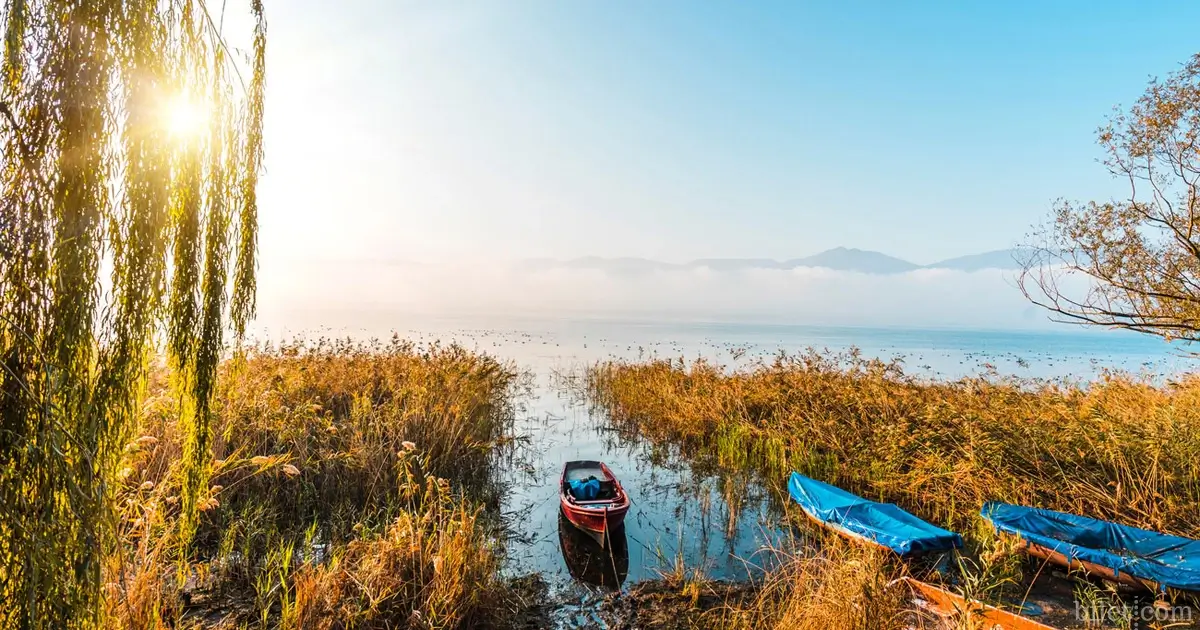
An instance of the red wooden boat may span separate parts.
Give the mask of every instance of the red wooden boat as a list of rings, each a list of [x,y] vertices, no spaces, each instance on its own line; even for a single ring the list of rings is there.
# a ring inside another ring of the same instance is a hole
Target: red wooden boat
[[[602,462],[586,460],[567,462],[564,466],[560,483],[560,501],[563,513],[570,523],[591,536],[604,547],[607,543],[608,533],[622,525],[630,504],[629,499],[619,482],[608,467]],[[571,494],[570,485],[572,481],[586,481],[590,479],[598,480],[600,488],[598,494],[594,500],[579,500]]]

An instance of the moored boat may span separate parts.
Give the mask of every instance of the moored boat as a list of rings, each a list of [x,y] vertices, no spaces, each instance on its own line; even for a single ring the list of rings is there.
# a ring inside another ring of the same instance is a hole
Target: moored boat
[[[889,550],[899,555],[915,555],[948,551],[963,546],[959,535],[926,522],[893,504],[873,502],[838,488],[793,472],[789,480],[789,493],[810,519],[824,527],[852,539]]]
[[[906,576],[893,583],[909,588],[913,599],[918,607],[952,623],[951,627],[961,627],[961,621],[969,620],[969,627],[991,630],[1055,630],[1052,627],[1016,614],[976,600],[970,599],[933,585]]]
[[[567,462],[564,466],[560,482],[560,502],[563,514],[571,524],[590,535],[603,546],[607,545],[608,533],[622,524],[630,505],[629,499],[616,477],[605,463],[589,460]]]
[[[1161,591],[1168,589],[1200,592],[1200,540],[1165,534],[1083,516],[1043,509],[995,502],[983,505],[981,513],[998,531],[1018,537],[1025,542],[1026,553],[1066,568],[1115,582]]]

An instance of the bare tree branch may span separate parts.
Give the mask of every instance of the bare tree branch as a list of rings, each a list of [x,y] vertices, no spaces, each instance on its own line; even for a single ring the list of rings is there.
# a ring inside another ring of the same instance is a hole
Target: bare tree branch
[[[1126,111],[1117,111],[1096,133],[1106,156],[1103,162],[1110,174],[1128,182],[1128,198],[1106,202],[1074,203],[1060,202],[1055,208],[1050,226],[1032,246],[1020,276],[1019,287],[1030,302],[1049,311],[1056,321],[1128,330],[1188,342],[1200,341],[1200,224],[1200,150],[1200,54],[1163,82],[1151,81],[1142,97]]]

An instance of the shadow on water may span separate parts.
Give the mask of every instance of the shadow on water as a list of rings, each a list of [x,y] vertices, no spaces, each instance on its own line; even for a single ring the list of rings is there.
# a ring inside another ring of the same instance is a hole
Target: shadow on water
[[[558,520],[559,541],[563,560],[571,577],[594,586],[610,589],[619,589],[628,575],[629,563],[629,548],[624,526],[619,526],[608,532],[608,548],[601,547],[594,539],[571,524],[560,510]]]

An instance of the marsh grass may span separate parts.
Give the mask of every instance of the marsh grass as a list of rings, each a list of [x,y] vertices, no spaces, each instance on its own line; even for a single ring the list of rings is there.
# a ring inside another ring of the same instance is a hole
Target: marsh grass
[[[519,376],[512,367],[455,346],[418,347],[404,342],[361,344],[324,340],[313,343],[254,349],[221,365],[214,404],[211,482],[198,499],[201,517],[190,545],[179,534],[183,436],[178,428],[179,406],[168,372],[159,369],[148,384],[137,438],[126,446],[119,493],[121,549],[107,561],[105,598],[108,626],[124,628],[174,627],[183,624],[294,628],[457,628],[496,625],[507,587],[496,578],[499,550],[495,547],[494,516],[498,490],[491,466],[497,448],[508,442],[513,418],[512,390]]]
[[[1151,529],[1195,537],[1200,534],[1200,382],[1191,379],[1160,388],[1125,376],[1107,375],[1086,388],[985,376],[950,382],[927,382],[905,375],[897,364],[846,355],[828,355],[809,352],[731,373],[705,360],[686,365],[678,361],[614,362],[599,364],[589,371],[587,386],[592,398],[621,430],[656,442],[678,445],[690,459],[732,471],[754,471],[775,487],[782,487],[792,469],[833,482],[871,498],[893,501],[925,518],[978,538],[978,510],[985,501],[999,500],[1097,516]]]
[[[721,607],[713,616],[717,622],[711,627],[744,630],[768,628],[779,630],[896,630],[912,626],[913,618],[903,592],[890,583],[901,574],[882,552],[831,539],[818,550],[810,549],[804,552],[776,551],[780,558],[777,568],[768,574],[753,598],[737,606]]]
[[[832,538],[819,547],[786,545],[763,550],[773,556],[774,569],[749,584],[706,580],[694,570],[686,568],[678,558],[661,571],[662,580],[638,583],[609,616],[614,628],[685,628],[693,630],[900,630],[906,628],[923,628],[922,619],[911,611],[903,590],[891,583],[904,573],[881,552]]]
[[[481,523],[481,510],[453,497],[445,480],[427,476],[419,509],[402,510],[381,534],[363,536],[334,551],[328,562],[303,564],[290,580],[293,600],[280,607],[280,627],[314,629],[343,628],[387,628],[402,627],[435,628],[479,627],[495,624],[494,614],[503,604],[500,597],[506,590],[497,576],[499,559],[487,530]],[[406,482],[414,492],[421,482],[414,477]]]
[[[949,382],[924,381],[904,374],[899,364],[866,359],[853,352],[837,355],[811,352],[784,356],[734,372],[703,359],[689,364],[680,360],[616,361],[597,364],[587,372],[586,392],[619,432],[680,453],[698,469],[756,476],[783,497],[788,474],[793,470],[836,484],[867,497],[895,503],[932,522],[962,533],[969,547],[957,563],[957,590],[970,597],[993,602],[1022,598],[1022,563],[1010,540],[998,536],[978,514],[983,502],[997,500],[1078,513],[1189,537],[1200,537],[1200,382],[1189,378],[1160,386],[1112,373],[1085,387],[986,375]],[[803,554],[769,574],[762,596],[752,604],[741,603],[727,614],[728,627],[817,627],[777,621],[803,609],[812,620],[838,609],[834,601],[809,587],[823,582],[811,572],[838,573],[864,567],[863,573],[829,579],[848,588],[874,588],[872,580],[893,577],[887,567],[843,550],[818,561]]]

